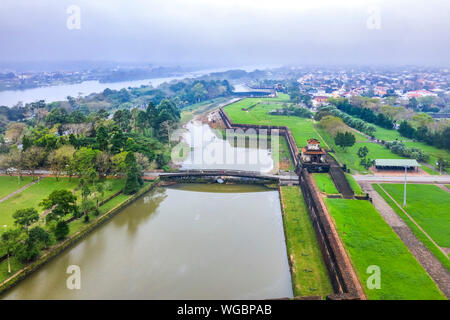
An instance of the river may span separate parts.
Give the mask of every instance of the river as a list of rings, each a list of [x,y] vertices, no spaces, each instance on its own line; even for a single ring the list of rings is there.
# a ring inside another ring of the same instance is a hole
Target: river
[[[12,90],[0,91],[0,106],[6,106],[11,107],[19,102],[26,103],[34,102],[40,100],[44,100],[48,103],[55,101],[62,101],[67,99],[67,96],[78,97],[79,95],[84,96],[94,93],[99,93],[108,88],[116,90],[131,87],[138,87],[151,84],[154,88],[165,82],[187,78],[194,78],[214,72],[223,72],[230,68],[215,68],[186,73],[178,76],[157,78],[148,79],[107,83],[101,83],[98,81],[85,81],[80,83],[48,86],[46,87],[40,87],[22,90]],[[244,66],[237,68],[249,72],[259,68],[264,69],[268,66]]]
[[[173,187],[158,187],[130,205],[115,217],[74,246],[61,254],[6,293],[2,298],[7,299],[257,299],[293,297],[283,230],[278,192],[269,190],[259,186],[206,184],[190,184]],[[66,271],[70,265],[79,265],[81,273],[81,289],[68,289],[65,282],[69,276]]]

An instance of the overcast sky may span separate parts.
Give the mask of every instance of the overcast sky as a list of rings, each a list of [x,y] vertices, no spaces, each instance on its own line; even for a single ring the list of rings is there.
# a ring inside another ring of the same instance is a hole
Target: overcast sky
[[[175,65],[204,65],[215,66],[277,64],[281,65],[328,64],[419,64],[448,66],[450,62],[449,48],[450,44],[450,0],[381,0],[377,1],[351,0],[237,0],[70,0],[0,0],[0,61],[81,60],[131,61]],[[72,27],[77,26],[76,15],[67,14],[69,5],[76,5],[80,10],[80,29],[68,29],[67,22]]]

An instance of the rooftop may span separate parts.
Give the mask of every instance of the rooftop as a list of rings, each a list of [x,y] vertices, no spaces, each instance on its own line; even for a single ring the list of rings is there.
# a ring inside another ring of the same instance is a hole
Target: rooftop
[[[406,167],[404,166],[411,167],[418,167],[421,165],[414,159],[376,159],[375,162],[375,166],[379,166],[398,167]]]

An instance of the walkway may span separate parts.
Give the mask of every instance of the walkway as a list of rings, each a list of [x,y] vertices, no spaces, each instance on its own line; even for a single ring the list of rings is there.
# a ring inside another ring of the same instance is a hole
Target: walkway
[[[368,193],[371,198],[374,205],[384,219],[393,229],[405,244],[418,261],[424,268],[445,295],[450,299],[450,273],[429,250],[414,234],[406,224],[375,190],[373,188],[370,182],[365,181],[360,183],[363,190]]]

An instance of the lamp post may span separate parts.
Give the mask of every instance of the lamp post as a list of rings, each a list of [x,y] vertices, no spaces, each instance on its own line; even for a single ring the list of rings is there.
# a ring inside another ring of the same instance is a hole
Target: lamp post
[[[407,206],[406,205],[406,193],[407,177],[407,166],[405,166],[405,170],[404,183],[404,192],[403,207]]]
[[[8,269],[8,273],[11,273],[10,257],[9,252],[9,246],[7,249],[7,253]],[[4,225],[5,230],[6,232],[7,225]]]

